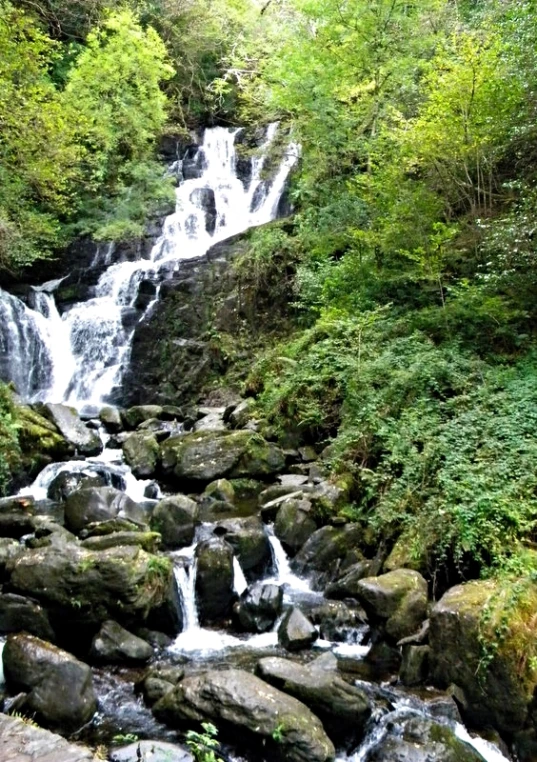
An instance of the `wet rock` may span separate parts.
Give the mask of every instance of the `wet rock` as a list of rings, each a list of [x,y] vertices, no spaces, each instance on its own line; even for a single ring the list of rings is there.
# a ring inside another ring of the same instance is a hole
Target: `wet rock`
[[[270,545],[261,520],[256,516],[252,517],[225,520],[219,522],[215,530],[224,533],[225,540],[231,545],[239,561],[244,572],[256,571],[261,572],[271,564],[271,556]]]
[[[294,556],[309,538],[317,529],[317,525],[312,515],[312,505],[310,501],[306,499],[289,498],[281,504],[277,514],[274,526],[274,532],[282,544],[287,553]]]
[[[318,633],[315,627],[303,613],[297,607],[291,607],[284,616],[278,628],[278,642],[287,650],[292,651],[296,651],[308,648],[318,639]]]
[[[345,682],[337,673],[337,660],[333,669],[323,668],[323,664],[317,666],[315,661],[306,666],[281,658],[270,657],[259,660],[257,668],[257,674],[272,685],[302,702],[312,710],[322,721],[331,733],[351,733],[355,736],[361,736],[365,724],[371,713],[371,708],[367,697],[360,689]]]
[[[357,587],[357,597],[367,613],[371,623],[381,625],[389,636],[397,641],[416,632],[427,616],[427,584],[425,580],[418,572],[407,569],[401,569],[376,577],[369,577],[361,580]]]
[[[0,582],[4,581],[6,574],[6,566],[10,560],[14,559],[19,555],[23,553],[24,549],[18,541],[12,538],[0,537]]]
[[[235,490],[232,483],[226,479],[218,479],[208,485],[205,489],[203,495],[205,497],[209,497],[215,500],[233,503],[235,498]]]
[[[229,478],[260,477],[269,476],[281,470],[284,465],[284,457],[282,451],[272,443],[267,442],[257,434],[247,431],[227,432],[198,432],[181,437],[171,437],[161,447],[162,464],[164,472],[180,481],[193,482],[210,482],[223,477]]]
[[[107,486],[105,475],[93,474],[86,472],[77,472],[61,471],[51,482],[47,491],[47,497],[52,500],[59,502],[64,502],[68,497],[79,489],[95,487],[95,488]]]
[[[429,658],[430,650],[429,646],[425,646],[405,645],[402,650],[402,661],[399,676],[400,681],[403,685],[408,686],[420,685],[427,681],[429,673]]]
[[[221,619],[231,614],[231,605],[234,597],[233,582],[234,578],[233,565],[233,551],[230,545],[219,538],[215,538],[199,544],[196,549],[197,568],[196,579],[196,592],[200,621],[205,622]]]
[[[159,651],[167,649],[173,642],[174,640],[164,633],[146,628],[141,627],[134,633],[148,643],[154,650]]]
[[[47,403],[40,408],[47,417],[52,421],[63,436],[75,449],[80,455],[93,456],[100,454],[103,448],[103,445],[98,435],[87,427],[79,418],[76,409],[60,404]]]
[[[19,435],[19,440],[23,455],[23,468],[31,474],[35,474],[50,462],[64,460],[68,455],[73,453],[74,448],[61,433],[54,423],[28,406],[16,405],[16,417],[20,424]]]
[[[242,401],[229,412],[225,417],[232,429],[243,429],[253,417],[254,400],[250,399],[247,399]]]
[[[101,488],[93,488],[81,489],[70,495],[65,504],[65,523],[67,528],[74,533],[78,533],[88,525],[94,522],[107,521],[117,517],[127,519],[136,524],[144,524],[147,519],[142,508],[124,493],[111,487],[103,487]]]
[[[159,460],[159,445],[155,436],[151,433],[137,431],[130,435],[123,444],[123,452],[126,462],[130,467],[135,477],[139,479],[144,479],[152,477],[156,472]]]
[[[216,408],[206,414],[194,424],[194,431],[225,431],[227,427],[226,426],[223,419],[223,408]]]
[[[371,561],[363,560],[351,566],[336,580],[327,587],[325,594],[327,597],[336,599],[355,598],[358,596],[358,584],[361,580],[369,575],[372,566]]]
[[[138,525],[125,518],[117,517],[112,519],[89,523],[80,533],[80,538],[84,539],[92,537],[101,537],[112,534],[127,532],[139,532],[143,533],[146,529],[145,525]]]
[[[111,753],[110,758],[111,762],[194,762],[194,758],[187,749],[175,744],[159,741],[138,741],[116,750]]]
[[[36,601],[26,597],[10,593],[0,594],[0,633],[5,634],[25,631],[30,634],[48,641],[54,641],[55,637],[46,612]]]
[[[525,592],[515,597],[509,587],[492,580],[471,582],[451,588],[432,608],[430,620],[431,672],[433,681],[442,688],[453,684],[463,691],[465,701],[464,716],[477,727],[495,726],[500,732],[513,733],[524,726],[537,682],[537,675],[529,663],[528,655],[534,653],[537,631],[535,616],[537,597],[533,587],[519,582]],[[483,668],[483,656],[488,653],[490,657],[487,667]],[[501,622],[503,635],[499,640],[496,629]]]
[[[99,415],[99,419],[108,433],[117,433],[122,430],[123,426],[121,418],[120,412],[117,408],[109,406],[101,408]]]
[[[318,626],[322,638],[331,641],[349,643],[361,643],[367,629],[367,618],[364,611],[357,605],[352,606],[340,601],[326,601],[321,604],[310,609],[308,613],[312,623]]]
[[[149,419],[154,418],[160,418],[162,411],[162,407],[158,405],[142,405],[132,407],[126,410],[121,411],[121,419],[125,428],[128,429],[136,429],[140,424]]]
[[[184,676],[184,671],[182,667],[178,666],[171,667],[158,665],[149,669],[141,684],[141,689],[146,703],[152,706],[176,686]]]
[[[125,546],[99,551],[89,551],[72,542],[58,547],[53,546],[31,550],[9,562],[6,570],[9,576],[10,586],[13,591],[36,598],[47,612],[56,635],[64,641],[79,649],[85,641],[93,636],[102,622],[112,618],[127,627],[146,625],[175,635],[181,628],[179,599],[171,562],[167,559],[149,554],[138,548]]]
[[[2,762],[99,762],[90,749],[68,742],[60,736],[31,724],[22,719],[4,714],[0,714],[0,736],[2,740]]]
[[[102,550],[122,546],[137,546],[149,553],[153,553],[157,551],[161,541],[161,535],[156,532],[123,531],[119,532],[115,532],[100,536],[90,537],[80,542],[81,547],[91,550]]]
[[[280,585],[258,583],[248,588],[241,596],[239,601],[233,609],[242,628],[248,632],[262,633],[270,630],[280,613],[283,599],[283,591]]]
[[[154,481],[148,484],[144,489],[144,497],[148,499],[155,500],[159,498],[160,490],[158,483]]]
[[[437,762],[484,762],[484,758],[468,744],[458,739],[451,728],[433,722],[424,718],[412,718],[403,722],[402,727],[397,723],[393,723],[388,729],[388,734],[374,749],[368,758],[372,762],[427,762],[433,760]]]
[[[345,562],[349,556],[354,556],[363,538],[363,529],[357,524],[350,523],[342,527],[326,526],[319,529],[311,535],[292,562],[292,568],[297,574],[309,576],[315,589],[322,589],[339,576],[346,567]]]
[[[402,657],[399,649],[381,638],[376,638],[373,643],[365,658],[365,662],[372,671],[372,674],[378,678],[396,674],[400,668]]]
[[[155,508],[151,520],[151,527],[162,535],[162,544],[164,548],[175,549],[188,546],[192,544],[199,512],[199,508],[196,502],[184,495],[177,495],[161,500]]]
[[[28,692],[24,702],[24,709],[34,713],[40,722],[50,727],[67,731],[75,730],[90,720],[96,710],[97,704],[92,682],[91,671],[89,667],[76,659],[70,654],[50,644],[31,635],[17,634],[8,637],[3,652],[4,672],[9,689],[14,692],[19,691]]]
[[[99,632],[92,641],[90,655],[95,661],[107,663],[134,664],[147,662],[153,654],[153,650],[147,642],[129,632],[115,621],[109,620],[103,623]]]
[[[290,762],[333,762],[335,751],[318,718],[301,702],[269,685],[258,677],[240,670],[230,669],[218,671],[208,671],[198,675],[185,678],[174,690],[166,694],[153,708],[156,717],[175,726],[178,722],[211,720],[217,723],[224,721],[232,725],[239,731],[243,729],[270,741],[276,731],[280,739],[279,745],[284,758]]]

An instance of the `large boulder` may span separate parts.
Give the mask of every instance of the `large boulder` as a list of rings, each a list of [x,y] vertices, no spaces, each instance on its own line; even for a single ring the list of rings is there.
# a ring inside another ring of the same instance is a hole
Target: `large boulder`
[[[62,404],[48,403],[40,407],[40,411],[53,422],[63,436],[73,447],[77,453],[81,455],[92,456],[98,455],[102,452],[103,446],[99,436],[95,431],[90,429],[80,420],[76,409]]]
[[[162,544],[164,548],[175,549],[191,545],[193,541],[200,508],[196,502],[184,495],[175,495],[161,500],[155,508],[151,518],[151,527],[162,535]]]
[[[27,694],[24,700],[24,709],[34,713],[40,722],[49,727],[69,732],[78,728],[90,720],[96,710],[97,702],[93,688],[91,671],[89,667],[76,659],[70,654],[27,633],[8,636],[3,652],[4,673],[9,689],[13,692],[23,691]]]
[[[210,720],[217,723],[225,722],[234,726],[238,731],[245,730],[270,741],[277,734],[281,751],[288,762],[331,762],[335,756],[334,746],[326,734],[320,721],[305,705],[251,674],[240,670],[229,669],[220,671],[209,671],[186,678],[175,688],[164,696],[152,709],[158,718],[172,725],[188,722]]]
[[[283,502],[278,511],[274,527],[274,533],[280,540],[284,548],[289,554],[294,556],[309,538],[317,529],[317,525],[312,514],[312,503],[308,500],[304,498],[289,498]]]
[[[249,431],[223,432],[201,431],[184,436],[172,437],[165,441],[161,447],[161,456],[163,472],[169,477],[173,477],[180,482],[208,483],[220,478],[266,477],[281,471],[285,464],[285,456],[277,446],[264,440],[260,435]]]
[[[125,460],[130,467],[135,477],[141,479],[146,479],[152,477],[156,472],[160,455],[159,445],[156,438],[151,432],[137,431],[127,437],[123,444],[123,452]]]
[[[147,662],[153,654],[153,650],[147,642],[131,633],[116,622],[109,620],[104,622],[99,632],[93,640],[90,655],[95,661],[107,663],[134,664]]]
[[[296,607],[291,607],[285,614],[278,628],[278,642],[287,650],[292,651],[296,651],[308,648],[318,639],[318,632],[314,626],[306,616]]]
[[[162,407],[157,405],[141,405],[132,407],[126,410],[121,411],[120,417],[125,428],[130,429],[135,429],[143,422],[150,419],[159,418],[163,411]]]
[[[234,594],[233,550],[229,544],[216,537],[199,544],[196,548],[196,594],[200,619],[201,623],[221,619],[230,615]]]
[[[319,529],[311,535],[292,562],[292,568],[300,575],[305,575],[309,576],[315,589],[322,589],[329,583],[341,575],[344,570],[361,559],[359,548],[363,538],[363,528],[357,524],[351,523],[343,526],[325,526]]]
[[[298,664],[287,659],[272,657],[263,658],[258,662],[257,671],[260,677],[284,692],[289,694],[308,706],[320,718],[331,733],[337,734],[341,732],[361,735],[365,724],[372,712],[368,699],[362,690],[344,681],[337,673],[337,660],[333,655],[330,661],[323,656],[308,665]]]
[[[537,652],[537,593],[533,582],[521,580],[510,585],[488,580],[471,582],[449,589],[432,610],[430,620],[431,671],[434,682],[443,687],[454,684],[464,691],[466,717],[478,727],[494,726],[501,732],[511,734],[524,726],[537,683],[537,673],[534,668]]]
[[[23,405],[16,405],[16,418],[20,425],[19,434],[19,441],[22,452],[24,468],[33,475],[49,463],[62,460],[73,453],[73,447],[60,432],[54,423],[30,407]]]
[[[219,522],[216,528],[217,533],[224,535],[225,539],[231,546],[241,565],[242,569],[246,572],[256,571],[261,572],[270,565],[272,556],[269,541],[260,518],[254,517],[231,519]]]
[[[6,569],[11,590],[35,598],[47,612],[57,637],[77,649],[95,634],[102,622],[112,618],[127,627],[145,624],[173,635],[180,631],[181,621],[179,598],[172,565],[168,559],[147,553],[137,547],[118,547],[100,551],[91,551],[81,548],[74,542],[29,550],[9,562]]]
[[[280,586],[272,584],[264,584],[260,582],[248,588],[241,596],[234,608],[234,612],[240,625],[245,631],[261,633],[270,630],[282,610],[283,590]]]
[[[433,762],[484,762],[484,758],[470,745],[456,737],[455,733],[451,728],[421,717],[414,717],[403,721],[402,729],[400,723],[393,722],[388,727],[388,732],[370,753],[367,758],[369,762]]]
[[[80,489],[69,496],[65,503],[65,525],[71,531],[77,534],[91,523],[108,521],[117,517],[127,519],[136,524],[145,524],[146,516],[143,509],[124,493],[112,487],[94,487]]]
[[[0,594],[0,634],[16,633],[23,631],[48,641],[54,641],[55,637],[46,612],[35,600],[11,593]]]
[[[3,762],[98,762],[92,751],[80,745],[68,742],[61,736],[29,723],[21,718],[0,714],[0,736],[2,740],[2,756]]]
[[[364,578],[369,576],[372,564],[371,561],[363,560],[354,564],[344,571],[344,573],[328,586],[325,591],[326,597],[336,599],[357,598],[359,589],[359,582]]]
[[[366,577],[358,582],[356,596],[364,608],[371,623],[380,625],[389,637],[396,641],[409,636],[416,632],[427,616],[427,582],[418,572],[407,569],[400,569],[375,577]]]

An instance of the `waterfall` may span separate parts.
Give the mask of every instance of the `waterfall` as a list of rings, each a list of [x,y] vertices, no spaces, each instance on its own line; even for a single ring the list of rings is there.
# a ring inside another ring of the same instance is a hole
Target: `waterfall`
[[[247,589],[248,585],[247,581],[240,563],[237,557],[235,555],[233,558],[233,572],[234,574],[233,585],[235,593],[239,596]]]
[[[273,565],[275,572],[274,576],[266,581],[279,585],[283,585],[292,590],[299,591],[306,593],[313,593],[313,592],[307,580],[301,578],[294,574],[291,569],[289,559],[281,544],[280,540],[275,536],[272,525],[266,525],[265,529],[269,542],[271,550]]]
[[[178,166],[185,178],[176,190],[176,209],[164,222],[162,234],[155,244],[148,259],[113,264],[115,250],[112,244],[98,247],[93,264],[106,267],[93,291],[92,299],[72,305],[60,318],[52,294],[36,289],[31,308],[15,297],[0,290],[0,378],[14,383],[20,395],[28,401],[43,400],[81,405],[86,403],[102,404],[113,389],[120,385],[124,369],[129,359],[131,342],[137,322],[151,309],[151,302],[142,314],[135,306],[140,282],[150,280],[154,285],[157,299],[160,283],[179,267],[181,260],[202,255],[217,242],[274,219],[290,171],[298,158],[298,148],[294,143],[288,146],[271,181],[262,178],[266,154],[278,131],[275,124],[268,127],[259,155],[248,160],[249,168],[242,180],[239,175],[246,162],[237,155],[236,140],[241,130],[218,127],[205,130],[202,144]]]

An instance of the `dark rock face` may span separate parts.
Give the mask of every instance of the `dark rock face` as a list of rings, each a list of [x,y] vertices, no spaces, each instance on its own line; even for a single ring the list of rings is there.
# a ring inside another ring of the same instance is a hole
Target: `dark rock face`
[[[4,762],[99,762],[90,750],[77,744],[69,743],[60,736],[38,727],[29,724],[22,719],[4,714],[0,714],[0,736],[2,740],[2,757]]]
[[[278,629],[278,642],[287,650],[292,651],[296,651],[308,648],[318,639],[318,632],[306,616],[297,607],[292,607],[287,612],[282,620]]]
[[[6,593],[0,595],[0,633],[4,634],[24,631],[35,636],[48,641],[55,641],[55,636],[45,611],[35,600],[14,594]]]
[[[270,657],[259,660],[257,671],[260,677],[281,690],[296,698],[310,708],[334,734],[351,732],[356,737],[362,736],[364,726],[371,713],[371,708],[367,697],[360,689],[345,682],[337,673],[337,660],[333,657],[333,665],[323,657],[306,666],[298,664],[287,659]]]
[[[313,533],[303,546],[293,561],[293,569],[300,575],[307,575],[311,577],[313,586],[317,589],[323,589],[325,585],[337,578],[346,567],[347,559],[352,559],[351,563],[356,562],[356,550],[360,545],[362,538],[362,528],[356,524],[348,524],[342,527],[324,526]]]
[[[283,598],[283,591],[281,587],[271,584],[257,583],[246,590],[235,607],[234,611],[242,628],[247,631],[260,633],[270,630],[277,618],[281,610]]]
[[[368,577],[361,580],[357,586],[357,596],[366,611],[371,622],[381,624],[387,635],[396,641],[409,636],[416,632],[427,616],[427,582],[418,572],[407,569],[399,569],[377,577]]]
[[[107,663],[129,663],[134,664],[147,662],[153,654],[153,650],[147,642],[129,632],[114,621],[109,620],[104,622],[99,632],[93,640],[90,652],[90,656],[96,661]]]
[[[198,518],[199,508],[196,502],[184,495],[177,495],[162,499],[154,509],[151,520],[151,526],[161,534],[163,548],[175,549],[191,545],[194,539],[195,527]]]
[[[70,495],[65,504],[65,523],[67,528],[74,533],[78,533],[90,524],[96,522],[107,521],[116,517],[125,518],[136,524],[145,524],[146,517],[142,508],[124,493],[111,487],[93,488],[81,489]]]
[[[154,706],[153,710],[158,719],[173,725],[183,721],[225,721],[237,729],[254,733],[262,738],[271,740],[276,729],[280,737],[279,747],[287,762],[332,762],[335,756],[334,746],[326,734],[320,721],[305,705],[249,673],[234,669],[218,671],[209,671],[184,679],[174,690],[169,692]]]
[[[211,188],[207,187],[208,188],[198,188],[193,191],[190,197],[190,200],[204,211],[205,217],[205,227],[207,232],[211,235],[214,233],[216,222],[217,213],[214,192]]]
[[[4,669],[7,682],[11,690],[28,692],[24,704],[26,709],[36,714],[42,722],[50,727],[67,731],[75,730],[90,720],[96,710],[97,704],[93,688],[90,668],[67,653],[46,642],[29,635],[21,634],[8,637],[3,653]]]
[[[274,526],[274,533],[280,540],[285,550],[290,554],[294,556],[309,538],[317,529],[317,525],[312,516],[312,505],[310,501],[306,499],[291,498],[282,503],[279,509]]]
[[[200,622],[214,621],[228,616],[231,612],[231,605],[234,597],[233,582],[234,577],[233,568],[233,551],[230,545],[218,538],[214,538],[197,546],[196,551],[197,566],[196,583],[196,593],[200,618]]]

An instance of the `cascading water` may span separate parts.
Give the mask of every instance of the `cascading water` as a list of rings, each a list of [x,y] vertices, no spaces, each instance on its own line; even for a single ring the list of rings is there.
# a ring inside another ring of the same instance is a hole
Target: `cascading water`
[[[248,172],[240,179],[236,140],[241,130],[218,127],[206,130],[202,144],[190,160],[190,165],[197,169],[177,187],[175,212],[166,218],[162,234],[151,251],[149,259],[113,264],[114,246],[98,248],[94,264],[106,267],[95,288],[93,297],[72,307],[60,318],[52,296],[44,290],[35,290],[32,308],[7,293],[0,291],[0,347],[4,361],[0,360],[0,377],[13,382],[23,398],[29,400],[66,401],[72,404],[102,403],[113,388],[121,383],[122,371],[128,361],[131,341],[137,321],[144,317],[134,308],[141,280],[151,280],[157,288],[184,259],[203,255],[213,244],[252,227],[268,222],[275,218],[288,175],[298,156],[298,146],[289,144],[271,181],[261,177],[266,153],[276,134],[277,125],[270,125],[259,155],[249,160]]]

